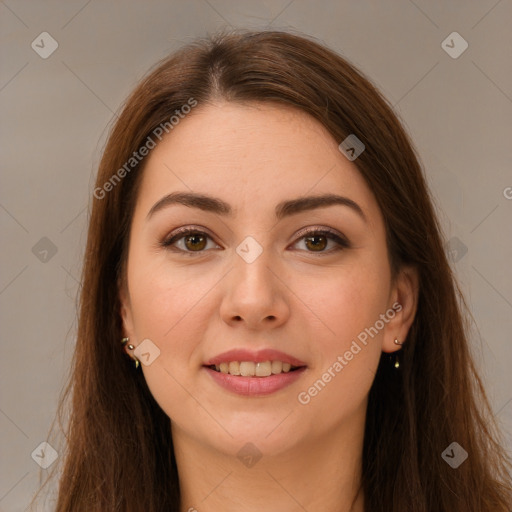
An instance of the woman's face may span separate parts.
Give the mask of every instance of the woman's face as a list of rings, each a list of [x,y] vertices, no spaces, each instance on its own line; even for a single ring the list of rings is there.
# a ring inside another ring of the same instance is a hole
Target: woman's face
[[[321,124],[301,111],[275,105],[219,103],[214,106],[199,106],[179,123],[148,156],[132,222],[127,268],[127,289],[121,292],[125,333],[136,347],[141,346],[142,372],[155,399],[170,418],[174,434],[233,455],[251,441],[262,453],[277,453],[333,435],[346,435],[356,425],[363,426],[367,398],[382,351],[390,352],[398,348],[392,341],[395,337],[402,341],[412,320],[399,311],[400,291],[391,281],[383,221],[377,202],[354,164],[341,153],[336,142]],[[348,198],[323,204],[305,200],[326,195]],[[184,194],[181,202],[171,200],[176,193]],[[192,235],[177,232],[190,227]]]

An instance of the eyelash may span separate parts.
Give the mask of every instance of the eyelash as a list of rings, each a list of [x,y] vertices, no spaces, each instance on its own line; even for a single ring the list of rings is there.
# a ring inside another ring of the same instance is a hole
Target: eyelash
[[[297,234],[298,238],[294,245],[300,240],[307,237],[316,236],[325,236],[330,240],[334,241],[339,245],[336,248],[325,251],[318,251],[316,254],[325,255],[352,247],[349,241],[343,237],[339,236],[336,232],[328,228],[314,228],[312,229],[306,229],[302,230]],[[191,234],[199,235],[203,235],[211,239],[210,235],[202,231],[189,227],[179,229],[167,239],[161,242],[161,246],[167,249],[171,250],[192,256],[196,254],[200,254],[205,252],[205,250],[197,251],[192,251],[174,248],[170,247],[176,242]],[[306,251],[314,254],[317,251]]]

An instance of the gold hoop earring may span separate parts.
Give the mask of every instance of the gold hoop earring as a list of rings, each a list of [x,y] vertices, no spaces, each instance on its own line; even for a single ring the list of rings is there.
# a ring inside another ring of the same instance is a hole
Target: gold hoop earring
[[[138,369],[140,364],[138,358],[130,356],[130,358],[134,361],[134,365],[135,369]],[[129,338],[125,337],[127,338],[122,338],[121,343],[124,347],[129,340]],[[135,348],[136,347],[132,344],[128,344],[127,346],[128,350],[134,350]]]

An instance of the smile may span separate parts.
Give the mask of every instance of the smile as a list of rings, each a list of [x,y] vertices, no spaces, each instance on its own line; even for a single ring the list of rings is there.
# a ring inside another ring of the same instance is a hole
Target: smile
[[[308,367],[305,362],[287,353],[270,348],[263,348],[259,350],[250,350],[246,348],[237,348],[217,355],[205,361],[202,368],[217,385],[234,394],[253,397],[269,395],[277,392],[291,385],[302,376]]]

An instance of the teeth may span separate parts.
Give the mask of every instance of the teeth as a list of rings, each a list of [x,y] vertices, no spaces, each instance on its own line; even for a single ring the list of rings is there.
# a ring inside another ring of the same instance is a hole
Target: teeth
[[[258,362],[256,365],[255,371],[255,375],[258,377],[264,377],[269,376],[272,374],[271,369],[271,364],[270,360],[265,362]]]
[[[255,374],[255,370],[256,364],[253,362],[241,362],[240,365],[240,372],[241,376],[254,376]]]
[[[283,363],[280,361],[272,361],[271,366],[271,370],[272,374],[278,374],[282,372],[283,367]]]
[[[232,375],[240,375],[240,363],[236,361],[234,361],[229,363],[229,373]]]
[[[238,376],[253,377],[266,377],[274,374],[286,373],[290,371],[292,367],[290,363],[285,363],[281,361],[268,361],[255,363],[250,361],[233,361],[229,362],[225,362],[215,365],[215,370],[222,373]]]

